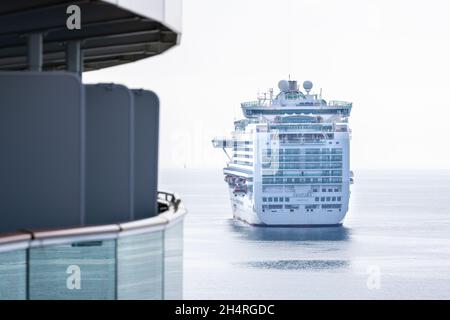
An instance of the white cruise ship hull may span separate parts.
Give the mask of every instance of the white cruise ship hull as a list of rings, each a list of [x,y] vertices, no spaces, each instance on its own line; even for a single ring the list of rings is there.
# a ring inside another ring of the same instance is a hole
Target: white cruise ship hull
[[[342,225],[346,214],[346,210],[341,212],[337,211],[318,210],[314,212],[308,212],[300,210],[294,212],[286,211],[277,211],[276,214],[269,212],[262,212],[262,209],[258,210],[248,195],[234,195],[232,189],[229,190],[233,215],[233,218],[253,226],[272,227],[333,227]]]

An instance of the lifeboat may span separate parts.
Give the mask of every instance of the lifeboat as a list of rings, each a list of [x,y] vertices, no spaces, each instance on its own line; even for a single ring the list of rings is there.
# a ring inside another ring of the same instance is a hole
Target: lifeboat
[[[236,177],[235,177],[231,175],[226,175],[224,179],[224,181],[228,183],[231,187],[231,185],[235,185],[236,183]]]
[[[245,185],[237,185],[234,187],[233,194],[236,195],[245,195],[247,192],[247,186]]]

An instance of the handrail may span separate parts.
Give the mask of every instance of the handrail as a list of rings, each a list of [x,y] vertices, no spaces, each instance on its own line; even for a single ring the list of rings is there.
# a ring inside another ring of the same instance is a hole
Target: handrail
[[[351,102],[335,100],[332,100],[328,102],[328,106],[335,107],[352,107],[352,103]]]
[[[115,234],[132,229],[140,229],[159,225],[163,226],[168,224],[173,220],[185,214],[186,210],[182,206],[181,200],[176,194],[163,191],[159,191],[157,195],[159,204],[165,204],[164,211],[159,213],[158,215],[150,218],[127,222],[107,225],[91,226],[69,228],[48,230],[25,230],[21,232],[8,233],[0,234],[0,246],[4,244],[12,244],[27,241],[60,238],[95,235],[102,234]]]
[[[175,210],[175,212],[178,211],[179,206],[181,202],[181,199],[174,193],[167,192],[163,191],[158,191],[158,199],[167,201],[169,202],[169,206],[173,206]]]
[[[32,237],[30,233],[20,232],[16,232],[14,233],[10,233],[0,234],[0,245],[5,244],[15,243],[16,242],[27,241],[31,240]]]
[[[119,224],[120,229],[121,231],[125,231],[139,229],[152,227],[163,226],[167,224],[168,224],[168,220],[167,220],[160,216],[156,216],[150,218],[133,221],[123,223]]]
[[[327,104],[324,104],[320,101],[314,102],[308,101],[302,102],[292,105],[287,105],[290,107],[320,107],[325,108],[329,107],[336,108],[348,108],[352,107],[352,102],[334,100],[330,100]],[[284,107],[286,105],[279,104],[275,104],[269,105],[262,103],[258,101],[249,101],[247,102],[242,102],[241,105],[243,108],[247,108],[256,107],[265,108],[268,106],[275,108],[282,106]]]
[[[90,226],[62,229],[50,230],[30,231],[32,235],[33,239],[57,238],[62,237],[68,237],[88,235],[96,234],[115,233],[120,231],[120,226],[113,224],[111,225]]]

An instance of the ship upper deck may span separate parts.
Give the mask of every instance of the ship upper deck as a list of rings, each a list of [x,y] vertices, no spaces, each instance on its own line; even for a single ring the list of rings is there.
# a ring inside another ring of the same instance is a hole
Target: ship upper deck
[[[352,107],[352,103],[344,101],[325,101],[320,94],[311,94],[312,84],[310,81],[304,81],[303,86],[306,94],[300,91],[296,81],[291,81],[281,80],[278,85],[280,90],[279,94],[274,98],[272,88],[269,92],[259,96],[256,101],[244,102],[241,105],[244,116],[248,118],[254,118],[263,115],[294,115],[310,114],[314,115],[319,114],[339,114],[345,117],[349,117]]]

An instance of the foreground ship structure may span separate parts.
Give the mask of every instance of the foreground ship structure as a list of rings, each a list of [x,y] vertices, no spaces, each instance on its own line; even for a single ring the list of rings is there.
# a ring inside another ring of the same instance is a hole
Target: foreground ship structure
[[[19,0],[0,3],[0,192],[0,299],[180,299],[182,295],[183,245],[183,222],[186,211],[180,199],[172,193],[158,191],[159,99],[154,92],[111,83],[85,84],[82,80],[83,72],[121,65],[158,55],[177,45],[181,35],[181,1],[153,0],[143,1],[113,0],[72,1],[68,0]],[[69,28],[72,19],[79,20],[79,28]]]
[[[253,225],[272,226],[332,226],[341,225],[348,210],[350,191],[350,185],[353,181],[353,175],[349,168],[351,131],[348,124],[352,103],[340,101],[325,101],[320,94],[310,93],[313,85],[309,80],[303,83],[303,91],[299,89],[296,81],[281,80],[278,85],[280,92],[275,96],[272,90],[258,97],[257,101],[241,103],[242,111],[245,118],[235,122],[235,129],[230,138],[214,138],[213,145],[217,148],[223,148],[230,160],[224,169],[225,181],[228,185],[233,213],[235,218]],[[226,149],[232,150],[230,155]]]

